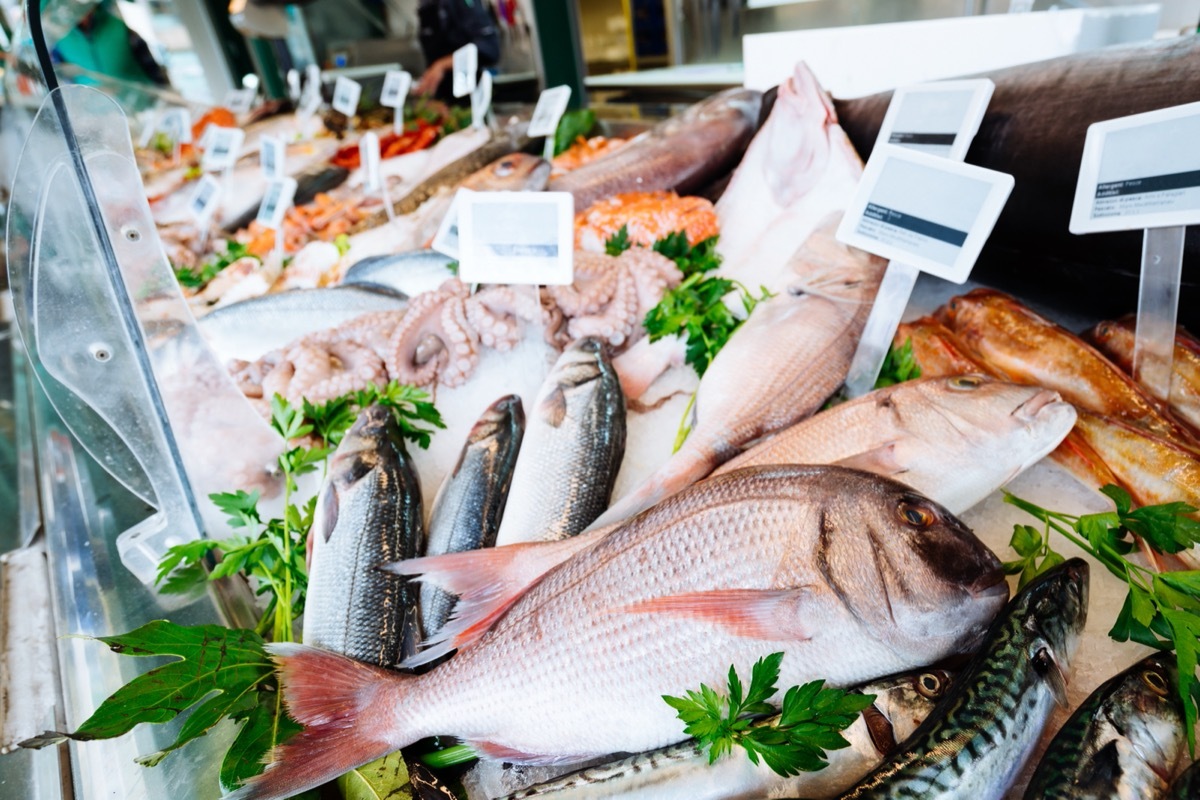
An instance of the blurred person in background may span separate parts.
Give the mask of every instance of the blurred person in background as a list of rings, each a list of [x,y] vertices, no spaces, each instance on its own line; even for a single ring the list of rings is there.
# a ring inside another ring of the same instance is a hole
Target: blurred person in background
[[[89,71],[102,74],[122,81],[160,86],[169,85],[166,73],[154,57],[146,41],[126,25],[110,0],[102,0],[83,15],[74,26],[58,40],[54,50],[59,59]]]
[[[432,95],[441,100],[452,101],[453,52],[472,41],[478,49],[478,68],[496,65],[500,56],[500,42],[497,27],[484,0],[420,0],[418,8],[420,43],[428,65],[415,86],[415,93],[427,96]]]

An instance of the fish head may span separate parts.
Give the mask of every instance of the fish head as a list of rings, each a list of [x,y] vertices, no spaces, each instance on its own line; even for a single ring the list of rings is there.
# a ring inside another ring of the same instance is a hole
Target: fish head
[[[1058,329],[1056,325],[1002,292],[990,289],[976,289],[966,294],[951,298],[935,316],[978,353],[993,362],[993,366],[1002,369],[1005,362],[996,362],[992,359],[997,347],[1004,349],[1016,347],[1032,355],[1048,353],[1047,333]]]
[[[825,581],[867,633],[890,648],[904,663],[919,664],[971,649],[980,639],[1009,596],[1000,561],[964,524],[942,506],[897,481],[846,468],[825,467],[834,490],[822,511],[816,564]]]
[[[461,183],[462,188],[478,191],[539,191],[545,188],[549,180],[552,165],[542,158],[521,152],[516,152],[501,157],[470,176]]]
[[[1163,780],[1164,785],[1169,784],[1176,764],[1183,751],[1185,739],[1184,714],[1176,688],[1178,673],[1174,657],[1168,653],[1156,653],[1144,659],[1114,679],[1118,684],[1102,711],[1106,721],[1128,744],[1128,750]]]
[[[1010,605],[1008,612],[1019,620],[1028,633],[1026,654],[1036,673],[1052,687],[1057,697],[1065,701],[1065,687],[1069,664],[1077,649],[1087,615],[1089,566],[1081,558],[1072,558],[1038,577],[1019,592]]]
[[[500,436],[520,436],[524,429],[524,412],[521,398],[517,395],[511,394],[503,397],[491,404],[474,424],[467,437],[467,445],[469,446],[492,440]]]
[[[955,512],[965,511],[1051,452],[1066,437],[1076,422],[1076,410],[1056,392],[1033,386],[1022,386],[979,375],[957,375],[909,382],[880,393],[878,404],[887,404],[900,423],[899,427],[910,435],[897,441],[895,457],[904,472],[898,476],[904,483],[936,495],[939,501]],[[936,452],[931,452],[930,443],[936,443]]]
[[[885,260],[844,244],[836,239],[836,231],[842,216],[840,211],[825,216],[810,235],[791,257],[787,266],[792,278],[783,294],[798,301],[808,296],[824,298],[851,306],[873,301],[886,267]]]
[[[832,151],[831,128],[837,125],[833,103],[804,62],[798,62],[792,76],[780,85],[771,113],[762,133],[766,150],[764,165],[767,169],[764,179],[778,205],[784,208],[790,207],[813,188],[823,177]]]
[[[589,396],[599,388],[619,392],[619,381],[611,364],[606,345],[596,337],[584,337],[574,342],[564,350],[556,362],[538,397],[536,413],[546,422],[558,428],[567,417],[572,398],[585,395]],[[621,407],[623,412],[624,404],[622,400]]]
[[[926,669],[878,679],[861,687],[861,694],[875,696],[873,703],[862,713],[872,742],[881,757],[888,757],[919,727],[949,690],[955,677],[954,673],[939,669]]]

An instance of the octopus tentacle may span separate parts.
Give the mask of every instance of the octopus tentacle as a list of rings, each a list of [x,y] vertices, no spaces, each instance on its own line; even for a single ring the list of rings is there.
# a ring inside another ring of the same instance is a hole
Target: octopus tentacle
[[[539,318],[541,311],[540,303],[529,294],[507,286],[492,286],[478,292],[465,302],[466,319],[475,330],[481,343],[486,346],[501,351],[507,351],[519,342],[523,333],[521,321],[531,322]]]

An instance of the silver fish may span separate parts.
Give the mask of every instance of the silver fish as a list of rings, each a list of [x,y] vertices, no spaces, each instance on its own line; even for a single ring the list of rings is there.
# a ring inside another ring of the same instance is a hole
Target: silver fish
[[[424,548],[424,534],[420,487],[391,410],[380,405],[364,409],[331,458],[329,476],[321,490],[310,535],[311,563],[303,629],[303,641],[367,663],[392,667],[415,651],[420,635],[416,587],[406,580],[378,569],[382,564],[413,557]]]
[[[1113,800],[1124,798],[1155,800],[1166,796],[1175,767],[1185,748],[1184,712],[1176,691],[1177,673],[1172,655],[1159,653],[1146,658],[1101,685],[1078,708],[1053,739],[1032,778],[1025,795],[1026,800]]]
[[[872,681],[852,691],[877,697],[843,733],[850,747],[827,752],[828,766],[821,770],[784,778],[762,764],[755,765],[738,750],[710,764],[707,752],[693,740],[588,768],[508,794],[503,800],[527,800],[531,798],[582,800],[732,800],[783,796],[792,792],[808,798],[825,798],[846,789],[897,748],[931,712],[949,688],[954,676],[942,670],[926,670]]]
[[[427,556],[481,549],[493,546],[507,500],[519,449],[524,435],[525,419],[520,397],[509,394],[490,405],[472,428],[455,467],[446,477],[434,501],[428,527]],[[423,627],[427,638],[443,627],[455,603],[455,598],[435,587],[430,587],[420,593]]]
[[[572,344],[563,352],[539,392],[516,467],[509,501],[497,538],[497,544],[563,539],[583,531],[607,506],[625,450],[626,408],[618,377],[612,367],[604,345],[590,336]]]
[[[357,262],[349,268],[341,281],[341,285],[360,285],[371,288],[380,288],[404,294],[413,297],[423,292],[435,290],[454,274],[447,267],[453,260],[448,256],[430,249],[367,257]]]
[[[831,686],[853,686],[877,675],[911,670],[975,646],[1008,595],[998,560],[966,527],[941,507],[894,481],[845,468],[777,466],[742,470],[689,487],[568,560],[516,598],[493,591],[501,560],[519,572],[521,553],[546,545],[531,544],[419,559],[392,568],[460,594],[459,620],[470,624],[453,659],[417,676],[374,668],[329,652],[300,645],[272,645],[289,711],[307,728],[275,751],[272,766],[233,796],[239,800],[286,797],[429,735],[456,735],[490,758],[523,763],[568,764],[615,752],[640,752],[684,739],[681,723],[660,696],[722,681],[732,664],[745,668],[767,653],[783,652],[779,685],[788,686],[823,677]]]
[[[1019,592],[990,629],[985,647],[977,654],[937,710],[892,757],[842,796],[842,800],[882,799],[963,800],[1000,800],[1029,756],[1056,703],[1066,704],[1066,675],[1086,620],[1089,565],[1079,558],[1071,559],[1036,579]]]

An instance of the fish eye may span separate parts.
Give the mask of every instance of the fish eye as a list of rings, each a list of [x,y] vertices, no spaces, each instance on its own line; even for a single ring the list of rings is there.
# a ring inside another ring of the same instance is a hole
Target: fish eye
[[[916,680],[915,687],[918,693],[929,699],[936,699],[940,697],[944,689],[944,682],[941,676],[935,673],[930,672],[919,675]]]
[[[973,390],[983,384],[984,381],[982,377],[977,375],[965,375],[955,377],[950,379],[949,384],[952,388],[967,391]]]
[[[1155,670],[1147,670],[1142,673],[1141,677],[1144,684],[1155,694],[1161,697],[1166,697],[1169,693],[1169,689],[1167,679],[1159,672]]]
[[[931,510],[903,499],[897,506],[897,513],[902,522],[917,528],[927,528],[935,522],[935,515]]]
[[[500,177],[506,177],[514,171],[514,165],[512,161],[506,159],[500,162],[495,169],[495,174]]]

